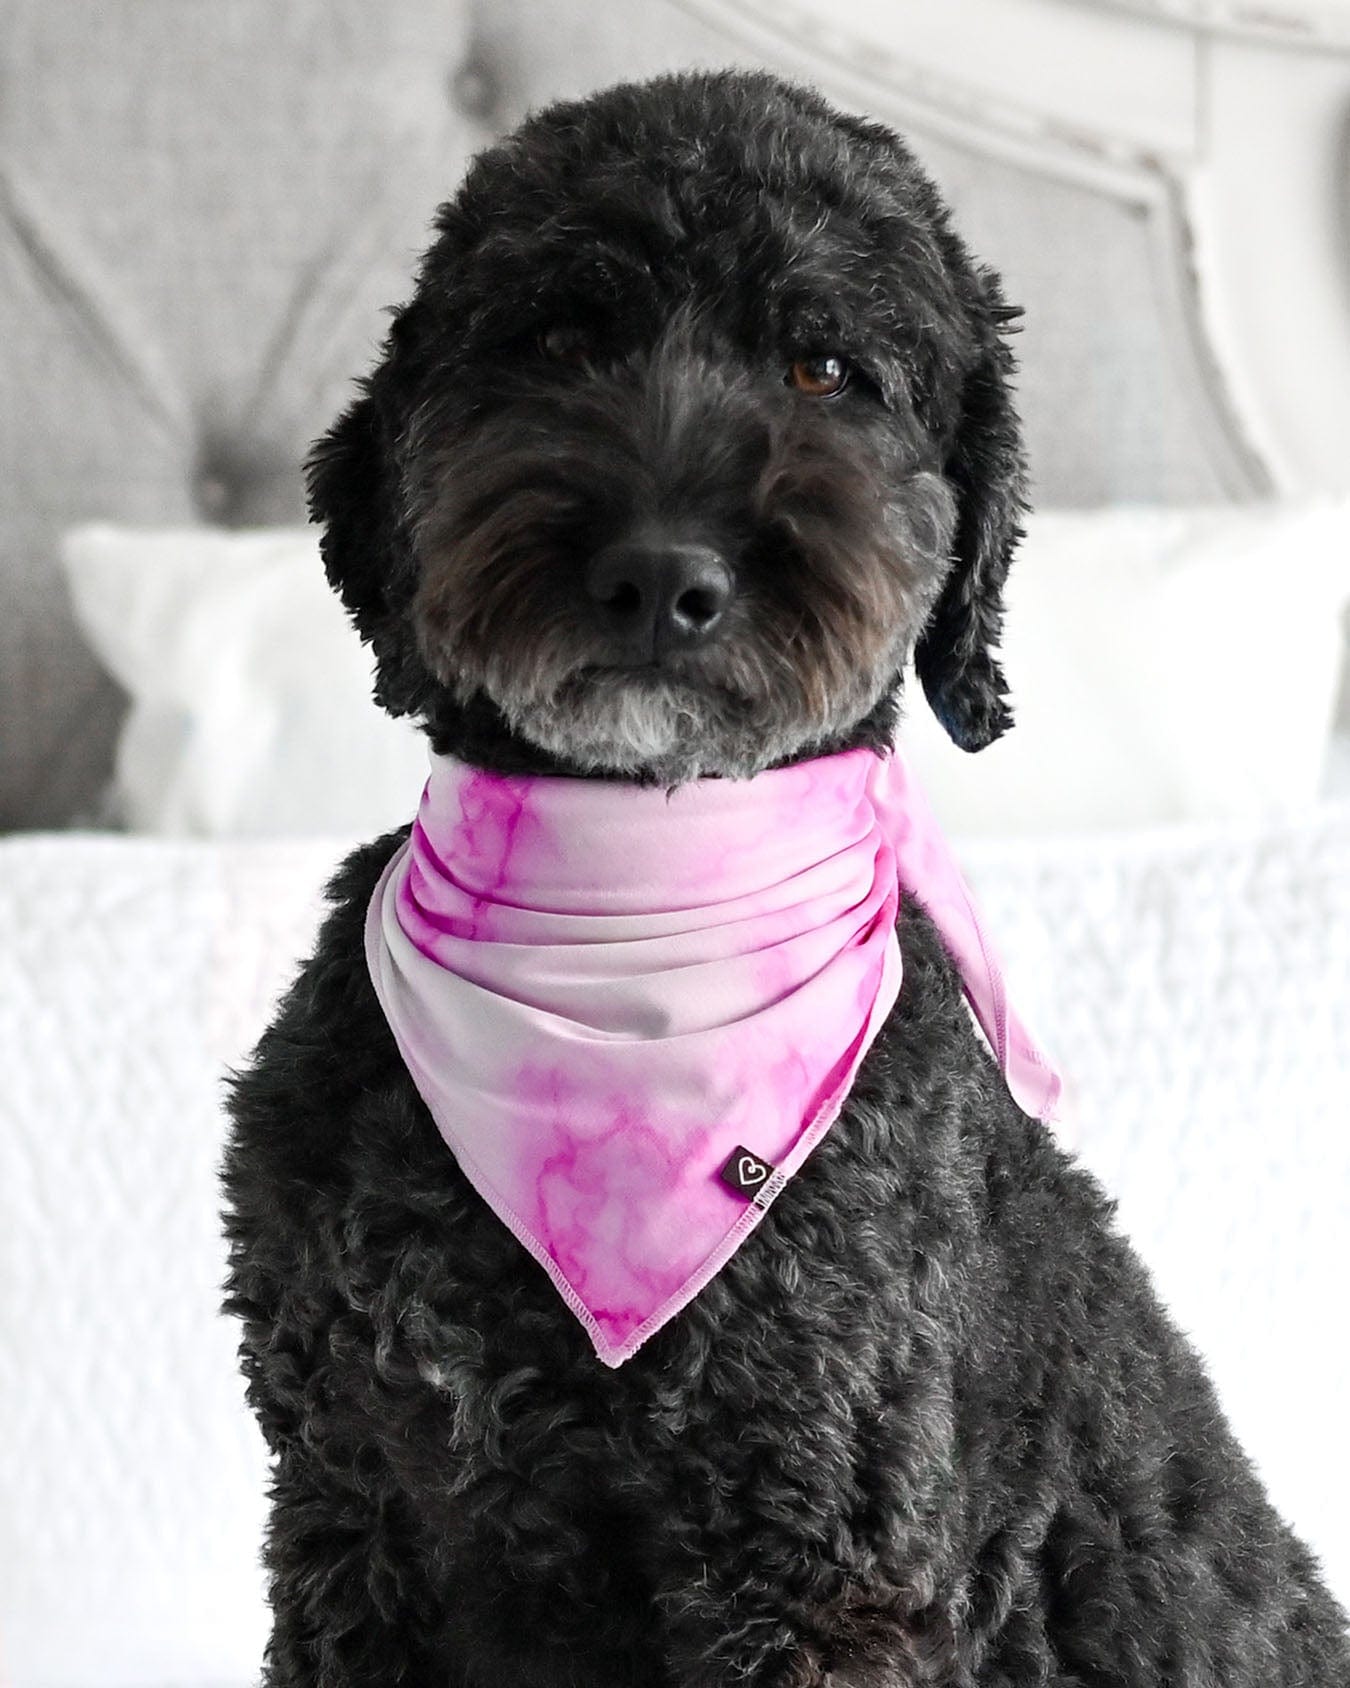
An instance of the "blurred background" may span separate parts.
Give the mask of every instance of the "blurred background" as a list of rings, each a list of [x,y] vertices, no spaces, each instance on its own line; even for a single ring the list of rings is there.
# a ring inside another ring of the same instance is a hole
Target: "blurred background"
[[[0,1680],[14,1688],[238,1688],[255,1681],[267,1627],[258,1559],[267,1471],[219,1303],[220,1074],[245,1057],[314,931],[323,879],[350,844],[409,817],[425,774],[421,743],[369,703],[369,663],[324,584],[299,477],[305,449],[346,403],[469,156],[543,101],[672,67],[768,65],[904,132],[952,204],[957,228],[1027,313],[1017,346],[1036,509],[1011,579],[1005,651],[1019,727],[978,758],[951,749],[916,700],[902,731],[1001,942],[1020,1009],[1069,1075],[1068,1139],[1107,1185],[1174,1315],[1204,1352],[1232,1423],[1342,1600],[1350,1602],[1350,1461],[1345,1452],[1350,1126],[1350,0],[550,0],[2,0],[0,25],[0,1071]]]

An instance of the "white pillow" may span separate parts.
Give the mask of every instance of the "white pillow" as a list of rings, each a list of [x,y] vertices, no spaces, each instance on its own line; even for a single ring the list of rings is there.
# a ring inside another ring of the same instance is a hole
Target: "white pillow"
[[[971,835],[1086,829],[1187,819],[1253,818],[1306,805],[1316,796],[1327,752],[1342,646],[1340,614],[1350,595],[1350,504],[1179,509],[1145,507],[1033,514],[1009,581],[1004,653],[1018,724],[1006,738],[973,758],[949,745],[911,677],[902,738],[949,829]],[[78,618],[93,646],[134,700],[117,755],[114,812],[133,829],[171,834],[374,833],[409,817],[425,776],[425,741],[409,723],[390,721],[371,702],[371,663],[322,573],[315,530],[130,529],[96,524],[68,533],[62,549]]]
[[[900,736],[948,829],[969,835],[1008,835],[1194,820],[1255,819],[1299,810],[1316,800],[1326,773],[1345,638],[1341,617],[1350,598],[1350,503],[1197,508],[1130,506],[1078,512],[1033,513],[1007,582],[1003,656],[1016,723],[1004,737],[975,756],[956,749],[935,722],[911,673]]]
[[[231,531],[206,527],[138,529],[95,523],[67,533],[61,549],[78,621],[93,648],[133,700],[116,752],[113,810],[116,818],[137,831],[214,836],[283,833],[375,834],[410,818],[427,774],[427,741],[408,721],[388,718],[372,701],[373,663],[324,577],[314,528]]]

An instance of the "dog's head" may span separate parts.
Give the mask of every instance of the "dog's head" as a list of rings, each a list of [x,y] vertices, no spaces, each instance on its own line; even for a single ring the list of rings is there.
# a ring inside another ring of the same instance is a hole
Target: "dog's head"
[[[1022,511],[1023,463],[1004,334],[1010,316],[993,273],[972,263],[930,182],[896,135],[765,74],[726,73],[670,76],[545,109],[473,163],[458,194],[437,213],[435,241],[360,398],[313,451],[308,480],[328,574],[378,658],[377,697],[389,711],[422,715],[437,747],[493,767],[604,774],[670,784],[705,775],[741,776],[808,755],[891,740],[902,668],[910,653],[933,709],[958,745],[978,750],[1010,723],[996,654],[1002,588]]]

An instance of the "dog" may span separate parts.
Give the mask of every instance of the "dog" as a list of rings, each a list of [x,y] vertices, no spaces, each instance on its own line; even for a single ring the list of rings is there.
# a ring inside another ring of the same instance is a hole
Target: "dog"
[[[406,829],[359,849],[337,872],[319,942],[232,1090],[223,1177],[229,1261],[225,1309],[240,1319],[247,1394],[274,1457],[265,1558],[274,1618],[264,1688],[899,1688],[914,1685],[1199,1688],[1350,1684],[1345,1619],[1227,1429],[1201,1362],[1165,1316],[1102,1191],[1011,1098],[966,1012],[952,961],[924,907],[905,896],[895,918],[904,981],[830,1131],[721,1270],[622,1366],[600,1365],[575,1317],[439,1138],[373,993],[363,942],[368,904]],[[928,703],[958,746],[977,752],[1012,720],[997,651],[1003,585],[1027,505],[1009,336],[1019,314],[961,242],[933,185],[897,135],[766,73],[670,75],[545,108],[471,163],[360,395],[311,455],[308,483],[327,573],[376,658],[378,702],[423,723],[434,752],[495,773],[662,787],[748,779],[807,759],[892,746],[910,657]]]

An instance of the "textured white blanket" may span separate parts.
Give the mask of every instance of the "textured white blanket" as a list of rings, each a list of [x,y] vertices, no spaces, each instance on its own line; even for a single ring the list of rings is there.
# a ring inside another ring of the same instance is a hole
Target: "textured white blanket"
[[[264,1513],[265,1455],[242,1401],[231,1325],[216,1314],[224,1254],[218,1238],[219,1072],[246,1053],[314,930],[322,882],[344,848],[339,843],[197,844],[93,835],[0,841],[0,1663],[0,1682],[15,1688],[149,1688],[255,1680],[266,1627],[257,1554]],[[1262,1468],[1276,1503],[1321,1555],[1333,1589],[1350,1601],[1350,1467],[1343,1430],[1350,1350],[1344,1339],[1350,1197],[1350,807],[1244,834],[1192,831],[969,847],[960,853],[1005,958],[1017,1003],[1067,1074],[1082,1155],[1120,1199],[1120,1220],[1152,1267],[1163,1296],[1206,1354],[1234,1426]]]

